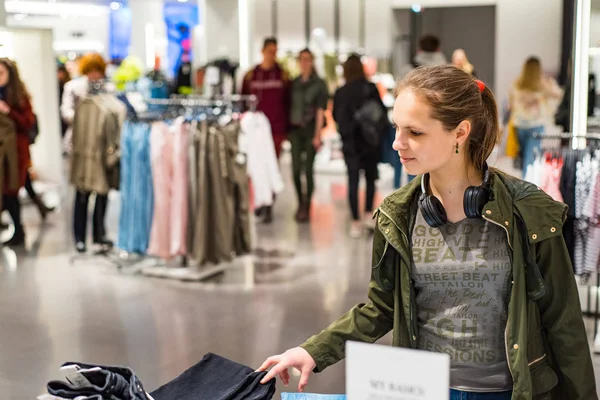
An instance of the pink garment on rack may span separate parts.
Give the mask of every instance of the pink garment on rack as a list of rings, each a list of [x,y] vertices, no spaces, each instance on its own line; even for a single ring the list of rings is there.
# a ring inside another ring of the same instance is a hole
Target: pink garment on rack
[[[542,178],[540,188],[555,200],[555,201],[564,202],[560,188],[560,183],[562,171],[563,163],[564,163],[562,159],[551,159],[553,160],[548,160],[544,163],[543,168]]]
[[[172,256],[183,255],[187,254],[188,201],[188,140],[190,129],[190,123],[185,123],[181,117],[178,119],[173,127],[174,133],[173,158],[171,198],[171,245],[170,250]]]
[[[187,215],[188,211],[187,160],[187,151],[189,127],[179,118],[170,129],[164,122],[157,122],[153,124],[151,132],[151,155],[154,192],[154,214],[148,254],[167,260],[179,255],[187,255]]]

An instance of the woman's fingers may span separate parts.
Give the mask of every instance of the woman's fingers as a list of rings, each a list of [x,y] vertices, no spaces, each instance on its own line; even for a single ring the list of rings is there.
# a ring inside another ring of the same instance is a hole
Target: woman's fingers
[[[311,370],[309,369],[304,368],[301,372],[301,377],[298,386],[298,391],[300,392],[304,392],[305,387],[307,386]]]
[[[290,381],[290,378],[289,371],[286,367],[279,375],[280,379],[285,386],[288,386]]]
[[[278,356],[272,356],[274,357],[270,357],[255,371],[259,372],[263,372],[265,371],[272,366],[278,364],[280,359],[280,357]]]
[[[265,384],[278,375],[285,369],[288,369],[280,364],[278,364],[270,370],[265,377],[261,380],[260,384]]]

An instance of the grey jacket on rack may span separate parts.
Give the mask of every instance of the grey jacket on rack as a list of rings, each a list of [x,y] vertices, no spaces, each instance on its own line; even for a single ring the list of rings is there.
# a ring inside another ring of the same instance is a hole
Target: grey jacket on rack
[[[122,125],[126,116],[126,109],[123,103],[110,94],[102,94],[84,98],[77,106],[73,121],[73,148],[71,162],[71,171],[70,182],[80,191],[107,194],[110,189],[119,189],[119,179],[120,137]]]
[[[0,213],[2,209],[2,196],[5,186],[11,189],[17,190],[19,187],[19,177],[18,173],[19,169],[18,164],[18,157],[16,141],[16,130],[15,125],[12,119],[6,115],[0,113]],[[5,171],[5,167],[7,167],[8,171]]]

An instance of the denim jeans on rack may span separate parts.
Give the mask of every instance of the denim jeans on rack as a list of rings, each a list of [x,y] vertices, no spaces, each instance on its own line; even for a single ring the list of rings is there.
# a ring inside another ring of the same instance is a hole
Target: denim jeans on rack
[[[266,372],[259,373],[250,368],[213,354],[209,353],[197,364],[175,379],[150,394],[154,400],[271,400],[275,393],[275,379],[262,386],[259,381],[265,376]]]
[[[450,400],[510,400],[512,397],[512,391],[485,393],[465,392],[451,389],[450,394]]]
[[[48,383],[47,390],[49,394],[67,399],[73,399],[83,396],[87,396],[91,400],[96,400],[98,395],[106,399],[133,400],[149,400],[142,383],[130,368],[114,366],[104,366],[70,362],[63,365],[78,365],[81,369],[80,374],[88,380],[90,384],[83,387],[69,383],[58,381],[52,381]],[[97,367],[100,369],[93,370],[89,370]]]

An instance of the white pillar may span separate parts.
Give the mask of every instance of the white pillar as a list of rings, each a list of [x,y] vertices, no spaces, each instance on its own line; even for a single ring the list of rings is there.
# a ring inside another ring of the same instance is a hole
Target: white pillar
[[[0,27],[6,27],[6,20],[7,16],[6,15],[5,4],[5,0],[0,0]]]
[[[154,65],[154,58],[157,54],[161,59],[161,69],[165,70],[169,70],[167,54],[167,50],[168,42],[163,10],[164,4],[163,0],[129,0],[129,4],[132,14],[132,27],[131,46],[129,54],[138,57],[142,61],[146,68],[152,68]]]
[[[203,64],[216,58],[228,58],[236,61],[240,61],[240,30],[239,7],[238,2],[243,1],[250,2],[250,0],[198,0],[201,30],[200,39],[200,53],[199,62]]]

